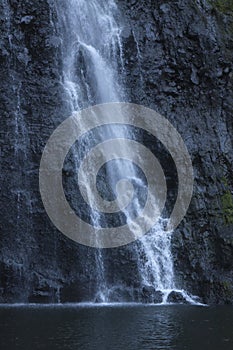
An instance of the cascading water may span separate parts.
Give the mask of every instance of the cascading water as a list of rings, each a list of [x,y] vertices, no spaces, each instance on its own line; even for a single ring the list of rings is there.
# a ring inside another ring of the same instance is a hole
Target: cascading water
[[[102,103],[112,101],[119,101],[123,97],[122,89],[117,82],[119,80],[117,75],[119,55],[122,61],[122,50],[120,38],[120,29],[117,24],[115,18],[117,14],[117,7],[113,1],[96,1],[72,0],[68,3],[63,1],[57,1],[57,10],[60,17],[63,34],[63,62],[64,86],[68,95],[71,110],[75,110],[98,103]]]
[[[118,23],[119,14],[116,4],[111,0],[72,0],[68,2],[63,0],[56,0],[56,5],[62,39],[63,73],[62,83],[67,96],[66,100],[68,108],[71,113],[96,104],[111,102],[118,102],[127,100],[120,76],[124,71],[124,62],[120,35],[122,30]],[[163,302],[166,302],[168,294],[175,289],[173,266],[171,251],[171,233],[164,232],[162,220],[148,234],[143,237],[137,246],[138,268],[141,279],[141,285],[151,287],[164,293]],[[104,250],[96,249],[95,259],[96,263],[96,294],[94,299],[100,302],[114,301],[109,298],[110,292],[105,277]],[[114,171],[109,164],[106,169],[110,185],[114,187],[119,179],[127,177],[132,182],[142,187],[146,184],[137,177],[137,172],[132,165],[123,164],[119,161],[115,163]],[[101,220],[97,212],[91,214],[91,221],[96,230],[101,226]],[[112,127],[99,136],[101,140],[109,136],[118,137],[117,131]],[[135,214],[140,210],[140,201],[135,201]],[[131,214],[124,211],[127,223],[131,222]],[[90,202],[95,200],[90,192],[86,194]],[[127,136],[127,127],[123,132],[123,136]],[[132,153],[133,149],[127,149],[126,153]],[[115,193],[113,187],[111,192]],[[139,55],[139,46],[137,50]]]

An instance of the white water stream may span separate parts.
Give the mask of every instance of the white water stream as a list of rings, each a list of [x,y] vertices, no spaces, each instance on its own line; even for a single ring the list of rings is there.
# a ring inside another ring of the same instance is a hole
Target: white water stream
[[[121,80],[121,74],[124,70],[124,60],[121,39],[121,26],[119,22],[120,16],[116,4],[111,0],[56,0],[58,18],[62,36],[63,72],[63,83],[67,96],[67,100],[71,113],[90,106],[101,103],[126,101],[128,97],[124,96],[124,87]],[[171,233],[164,232],[163,223],[161,221],[146,235],[141,239],[141,243],[138,247],[138,268],[142,286],[147,286],[163,292],[163,302],[166,302],[168,294],[176,288],[174,280],[173,263],[171,252]],[[101,302],[115,302],[109,299],[109,288],[105,276],[104,250],[96,249],[96,299]],[[122,167],[121,162],[116,160],[116,165],[113,172],[110,166],[107,167],[107,174],[112,184],[116,186],[116,179],[128,177],[131,181],[139,182],[136,170],[130,165]],[[101,225],[99,216],[92,214],[91,220],[96,229]],[[136,214],[140,209],[140,203],[136,200],[135,207]],[[130,213],[124,212],[128,222],[130,222]],[[178,291],[188,300],[187,294],[182,291]],[[126,149],[129,156],[133,149]],[[102,134],[100,139],[104,140],[106,134]],[[114,136],[114,129],[110,131]],[[90,198],[93,193],[89,193]]]

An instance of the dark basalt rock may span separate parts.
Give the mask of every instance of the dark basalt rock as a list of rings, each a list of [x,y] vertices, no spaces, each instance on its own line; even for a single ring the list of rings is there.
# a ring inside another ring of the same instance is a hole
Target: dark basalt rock
[[[188,304],[188,303],[185,298],[181,293],[174,291],[172,291],[169,295],[167,299],[168,304],[169,303],[182,304]]]
[[[88,285],[85,285],[85,283],[79,284],[76,283],[76,282],[73,282],[65,284],[65,286],[60,289],[59,294],[59,301],[62,303],[67,303],[71,302],[76,303],[82,302],[89,301],[88,295],[89,297],[90,292],[88,289]]]
[[[132,293],[130,289],[127,289],[127,287],[123,287],[123,286],[121,287],[113,287],[110,289],[108,297],[110,302],[123,302],[121,301],[128,302],[132,302],[134,301]]]
[[[52,302],[55,303],[59,302],[59,301],[56,290],[49,287],[46,288],[41,290],[34,290],[32,295],[29,295],[28,300],[29,303],[33,303],[37,304],[40,303],[47,304]]]
[[[151,303],[158,304],[162,303],[163,299],[163,293],[160,291],[154,289],[156,288],[149,286],[145,286],[142,288],[141,295],[141,301],[144,303]]]

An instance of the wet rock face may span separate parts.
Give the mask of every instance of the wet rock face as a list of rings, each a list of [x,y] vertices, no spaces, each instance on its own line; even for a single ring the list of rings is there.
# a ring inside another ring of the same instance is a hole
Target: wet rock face
[[[232,197],[233,181],[232,170],[233,100],[232,96],[233,74],[233,21],[229,11],[224,11],[200,1],[150,1],[119,0],[118,5],[125,19],[122,35],[126,74],[122,78],[125,82],[128,100],[155,109],[170,120],[182,136],[192,157],[195,180],[193,198],[186,218],[175,232],[173,238],[173,251],[177,284],[188,291],[201,297],[206,303],[233,303],[233,204]],[[0,280],[0,302],[35,302],[80,301],[92,299],[97,281],[94,274],[96,262],[94,249],[81,246],[71,241],[58,232],[50,222],[41,203],[38,185],[38,172],[41,155],[48,138],[56,127],[69,113],[61,83],[61,55],[59,33],[53,1],[43,0],[33,1],[5,0],[0,3],[0,61],[1,91],[0,110],[1,150],[2,166],[0,175],[2,199],[1,203]],[[129,246],[105,252],[106,278],[110,285],[127,285],[139,289],[135,243]],[[147,301],[162,297],[149,290],[141,290],[137,299]]]
[[[232,149],[233,113],[233,98],[232,94],[233,80],[232,64],[233,60],[233,9],[218,8],[220,2],[186,1],[155,1],[131,1],[125,2],[119,1],[125,15],[129,19],[122,34],[125,38],[125,45],[124,49],[128,72],[126,84],[131,101],[153,108],[169,119],[183,137],[192,158],[195,179],[193,197],[190,207],[185,219],[173,235],[173,252],[177,284],[192,293],[201,296],[206,303],[233,303],[233,196],[233,154]]]
[[[168,304],[169,303],[180,304],[186,304],[188,303],[184,297],[183,297],[181,293],[173,291],[173,292],[170,293],[167,299]]]
[[[62,97],[63,90],[60,83],[60,54],[55,39],[54,24],[57,18],[51,11],[50,4],[45,0],[33,1],[19,1],[2,1],[0,5],[1,38],[0,45],[0,56],[1,96],[0,107],[1,153],[2,165],[0,177],[2,198],[1,205],[1,232],[0,251],[1,271],[0,302],[22,302],[30,300],[57,301],[57,291],[63,278],[58,265],[62,264],[64,253],[70,246],[69,263],[65,263],[60,270],[66,271],[67,279],[72,279],[67,275],[71,272],[69,266],[72,256],[77,256],[77,247],[69,243],[64,243],[64,239],[55,231],[46,216],[41,202],[38,185],[38,174],[39,164],[43,148],[49,136],[59,122],[64,119],[65,112],[63,108]]]
[[[163,293],[159,291],[156,291],[153,287],[145,286],[145,288],[144,286],[140,292],[141,297],[141,301],[144,303],[150,303],[161,304],[163,300]]]

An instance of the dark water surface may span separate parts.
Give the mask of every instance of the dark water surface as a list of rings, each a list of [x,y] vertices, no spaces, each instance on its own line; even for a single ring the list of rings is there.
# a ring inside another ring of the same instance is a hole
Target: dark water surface
[[[136,305],[114,306],[101,306],[97,307],[68,305],[70,306],[24,307],[0,307],[0,350],[7,350],[19,349],[24,350],[44,349],[49,350],[71,349],[80,350],[92,349],[99,350],[145,350],[164,349],[213,350],[233,350],[233,306],[222,307],[172,306],[150,306]]]

